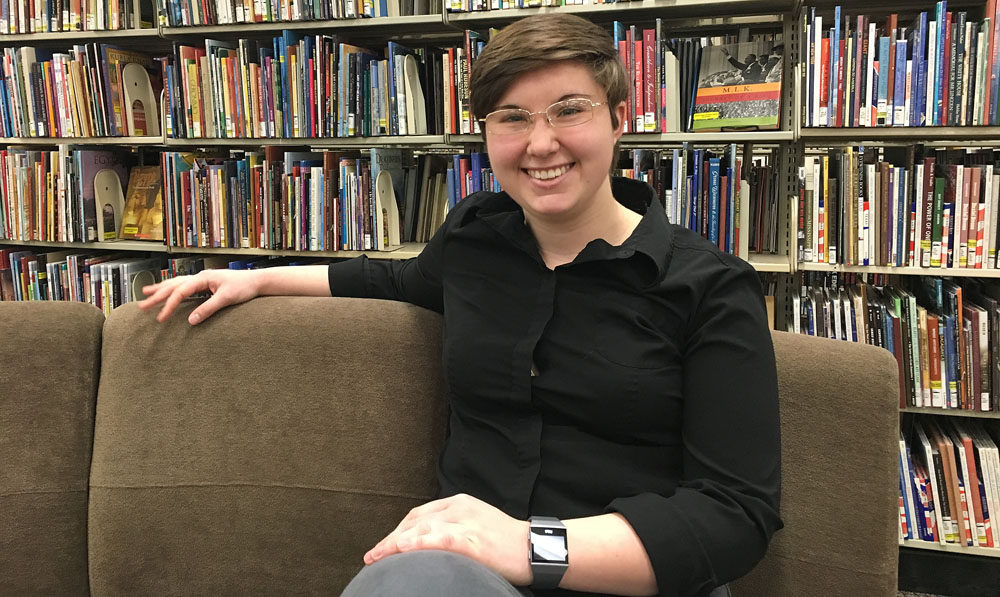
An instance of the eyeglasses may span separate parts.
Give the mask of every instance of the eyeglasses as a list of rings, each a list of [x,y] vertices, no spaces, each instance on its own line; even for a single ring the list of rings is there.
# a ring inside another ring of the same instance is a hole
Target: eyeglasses
[[[546,110],[538,112],[530,112],[524,109],[512,108],[500,109],[486,115],[483,119],[487,133],[498,135],[509,135],[525,133],[533,126],[535,115],[544,114],[550,126],[557,128],[571,127],[587,123],[593,119],[594,113],[594,108],[604,104],[581,98],[573,98],[551,104]]]

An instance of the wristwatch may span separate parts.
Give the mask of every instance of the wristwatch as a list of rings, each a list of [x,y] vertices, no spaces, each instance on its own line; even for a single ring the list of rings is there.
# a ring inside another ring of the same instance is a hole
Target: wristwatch
[[[568,567],[568,554],[567,531],[565,526],[559,519],[552,517],[532,516],[529,520],[529,559],[533,577],[531,588],[540,589],[552,589],[557,588]]]

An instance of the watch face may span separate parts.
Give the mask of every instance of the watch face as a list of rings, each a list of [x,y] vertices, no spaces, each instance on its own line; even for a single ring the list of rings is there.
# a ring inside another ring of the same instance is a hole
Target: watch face
[[[568,559],[567,536],[565,528],[543,528],[535,527],[530,529],[532,550],[531,561],[535,563],[566,563]]]

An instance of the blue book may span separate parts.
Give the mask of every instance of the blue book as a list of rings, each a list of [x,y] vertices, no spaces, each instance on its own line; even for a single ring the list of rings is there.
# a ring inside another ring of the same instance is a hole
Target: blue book
[[[279,63],[279,67],[278,71],[281,80],[278,83],[277,88],[280,95],[276,104],[282,107],[282,136],[287,138],[292,136],[292,120],[289,99],[289,75],[287,55],[282,37],[275,37],[273,41],[275,54]],[[342,123],[347,119],[345,118]]]
[[[991,48],[992,55],[990,57],[995,58],[993,62],[991,71],[989,75],[989,83],[991,91],[990,96],[990,103],[988,113],[988,122],[984,124],[994,125],[998,125],[998,106],[1000,106],[1000,98],[997,97],[1000,92],[1000,56],[998,56],[996,50]],[[990,21],[990,28],[995,33],[1000,33],[998,30],[998,23],[993,21],[993,19],[986,19]],[[998,44],[995,40],[994,47]]]
[[[888,119],[887,114],[887,103],[889,80],[888,73],[889,69],[890,37],[879,37],[877,47],[879,67],[876,69],[877,75],[877,86],[875,102],[878,125],[885,125]]]
[[[957,408],[958,404],[958,359],[954,340],[955,334],[956,319],[954,315],[948,315],[944,317],[945,323],[945,347],[947,384],[945,385],[946,407],[953,408]]]
[[[478,152],[472,152],[470,155],[470,161],[471,183],[468,190],[468,195],[482,190],[482,154]]]
[[[924,513],[924,509],[919,498],[919,491],[914,479],[915,473],[913,464],[912,453],[907,443],[904,455],[905,456],[904,469],[905,476],[904,489],[911,498],[911,538],[922,539],[926,539],[926,533]]]
[[[458,169],[451,167],[446,170],[446,182],[448,202],[449,210],[453,209],[459,200],[458,196],[460,187],[457,183],[456,178],[458,175]]]
[[[720,158],[714,157],[709,158],[708,173],[708,228],[707,232],[709,241],[717,245],[719,237],[719,225],[720,191],[721,184],[720,175],[720,168],[721,162]]]
[[[906,78],[908,43],[906,39],[896,41],[895,68],[895,79],[893,83],[894,95],[893,104],[887,108],[890,112],[887,116],[888,122],[896,126],[900,126],[904,125],[906,86]],[[911,97],[911,107],[913,103]]]
[[[927,54],[929,45],[928,38],[929,33],[928,28],[928,17],[925,10],[920,16],[920,23],[918,31],[919,37],[919,41],[917,50],[917,55],[914,59],[914,70],[917,74],[917,85],[918,85],[916,97],[918,106],[917,126],[927,126],[928,120],[926,101],[928,84],[927,77],[929,70],[929,62]],[[919,69],[916,67],[919,61]]]
[[[406,130],[400,130],[400,122],[398,106],[398,93],[397,89],[402,83],[402,81],[396,82],[397,64],[401,65],[403,60],[399,57],[414,53],[412,50],[394,41],[387,42],[387,51],[388,63],[386,80],[382,85],[388,85],[389,125],[389,134],[396,135],[406,135]]]
[[[941,120],[941,115],[943,104],[942,86],[947,79],[945,78],[944,49],[945,19],[945,14],[948,9],[948,3],[943,0],[937,3],[935,18],[937,21],[937,45],[936,52],[937,56],[934,60],[935,67],[934,74],[934,101],[933,106],[934,112],[931,124],[935,126],[939,126],[944,124]]]
[[[903,494],[906,490],[905,473],[903,466],[901,455],[897,455],[897,461],[898,483],[897,487],[899,496],[902,500],[903,512],[906,522],[906,532],[902,534],[905,539],[913,539],[912,529],[913,521],[912,513],[907,506],[908,503]]]

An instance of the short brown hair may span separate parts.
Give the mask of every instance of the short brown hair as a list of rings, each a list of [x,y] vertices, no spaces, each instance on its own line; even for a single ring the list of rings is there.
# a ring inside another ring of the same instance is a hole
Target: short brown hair
[[[470,108],[475,117],[480,119],[493,110],[502,96],[518,77],[526,73],[558,62],[575,61],[585,65],[590,71],[595,80],[606,92],[613,128],[619,125],[614,109],[628,98],[628,84],[626,74],[611,37],[604,29],[585,19],[574,15],[557,13],[531,16],[517,21],[502,30],[490,40],[472,66],[470,78]]]

